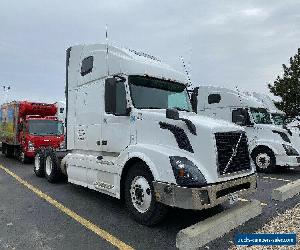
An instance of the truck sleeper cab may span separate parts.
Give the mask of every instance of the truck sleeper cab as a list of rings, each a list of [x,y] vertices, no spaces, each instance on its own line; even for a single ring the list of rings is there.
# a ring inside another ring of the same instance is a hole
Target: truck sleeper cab
[[[241,125],[245,128],[249,141],[249,147],[252,158],[258,171],[269,171],[273,169],[277,166],[281,166],[296,167],[300,165],[300,159],[298,151],[295,149],[295,145],[292,144],[287,130],[273,124],[269,111],[265,108],[264,104],[252,96],[236,91],[224,88],[209,86],[200,86],[195,92],[194,96],[198,93],[197,102],[198,100],[197,108],[198,114],[202,114],[208,116],[226,120]]]
[[[67,52],[66,111],[66,151],[56,151],[49,148],[38,154],[37,167],[40,171],[40,176],[44,176],[51,182],[57,181],[63,174],[67,176],[68,182],[87,187],[120,199],[124,199],[127,208],[131,216],[141,224],[150,225],[158,223],[167,212],[167,205],[187,209],[202,209],[215,206],[239,195],[243,195],[256,189],[256,175],[249,158],[247,138],[242,128],[233,124],[200,116],[192,112],[184,75],[174,70],[154,57],[140,52],[103,45],[73,46]]]

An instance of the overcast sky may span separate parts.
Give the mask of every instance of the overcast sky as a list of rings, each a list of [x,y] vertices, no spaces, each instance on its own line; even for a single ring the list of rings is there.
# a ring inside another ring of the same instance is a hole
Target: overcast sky
[[[52,102],[64,99],[65,73],[65,49],[71,45],[83,43],[87,44],[105,42],[105,24],[108,25],[109,42],[143,51],[157,56],[177,69],[183,70],[180,56],[184,57],[195,85],[207,84],[231,87],[238,86],[243,90],[268,92],[267,83],[272,82],[282,70],[282,63],[288,63],[289,57],[294,55],[300,45],[300,1],[284,0],[223,1],[175,0],[123,0],[100,1],[54,0],[1,0],[0,8],[0,85],[11,85],[10,99],[28,99],[38,101]],[[0,103],[4,97],[2,86],[0,92]]]

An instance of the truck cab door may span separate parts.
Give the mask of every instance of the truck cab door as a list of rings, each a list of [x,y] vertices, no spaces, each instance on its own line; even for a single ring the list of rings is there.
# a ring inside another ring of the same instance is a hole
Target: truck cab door
[[[236,109],[232,109],[232,122],[238,125],[239,125],[243,126],[246,132],[248,140],[249,145],[255,143],[255,141],[257,137],[257,132],[251,120],[248,109],[242,108],[234,108]],[[242,124],[236,121],[240,121],[239,117],[241,116],[245,118],[244,119],[243,124]]]
[[[103,116],[102,133],[101,148],[103,152],[119,153],[123,150],[129,145],[130,141],[130,118],[127,106],[126,92],[124,82],[117,82],[114,78],[106,79],[105,88],[105,111]]]

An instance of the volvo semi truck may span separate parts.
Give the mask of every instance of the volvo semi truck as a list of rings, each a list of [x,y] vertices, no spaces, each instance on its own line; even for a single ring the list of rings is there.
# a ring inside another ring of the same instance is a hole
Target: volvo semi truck
[[[229,201],[234,202],[240,196],[256,190],[256,179],[255,168],[250,160],[246,135],[243,128],[234,124],[198,115],[192,111],[185,76],[153,56],[133,50],[100,44],[73,46],[66,51],[66,150],[54,150],[50,147],[36,154],[34,169],[37,176],[45,176],[49,182],[55,182],[65,175],[70,183],[80,185],[123,200],[131,216],[141,224],[150,225],[158,223],[166,214],[168,206],[199,210],[209,208]]]
[[[300,123],[298,119],[297,118],[291,119],[286,116],[285,112],[282,111],[278,109],[275,105],[273,101],[268,95],[254,92],[253,91],[252,95],[264,104],[265,107],[269,110],[273,124],[279,127],[280,127],[284,128],[287,132],[292,144],[293,144],[298,152],[300,151]]]
[[[46,147],[50,146],[54,148],[58,148],[63,144],[64,138],[62,122],[57,119],[56,114],[56,108],[54,104],[41,103],[24,101],[14,101],[9,103],[5,103],[1,106],[0,115],[0,140],[2,143],[2,153],[8,157],[16,156],[24,163],[33,159],[35,155],[36,150],[41,147]]]
[[[249,141],[249,151],[258,171],[268,172],[279,166],[296,167],[300,166],[300,159],[299,152],[296,150],[289,137],[288,131],[281,126],[274,125],[269,111],[264,105],[263,103],[253,96],[239,91],[220,87],[208,86],[199,86],[192,91],[193,99],[197,99],[197,112],[199,115],[203,115],[214,118],[221,119],[235,123],[244,127]]]

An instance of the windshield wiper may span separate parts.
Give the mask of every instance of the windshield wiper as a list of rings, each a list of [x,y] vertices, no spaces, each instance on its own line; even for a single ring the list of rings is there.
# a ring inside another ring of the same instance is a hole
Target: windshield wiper
[[[172,107],[175,109],[179,111],[185,111],[189,112],[191,111],[183,108],[177,107]]]
[[[161,109],[163,108],[157,107],[143,107],[140,109]]]

